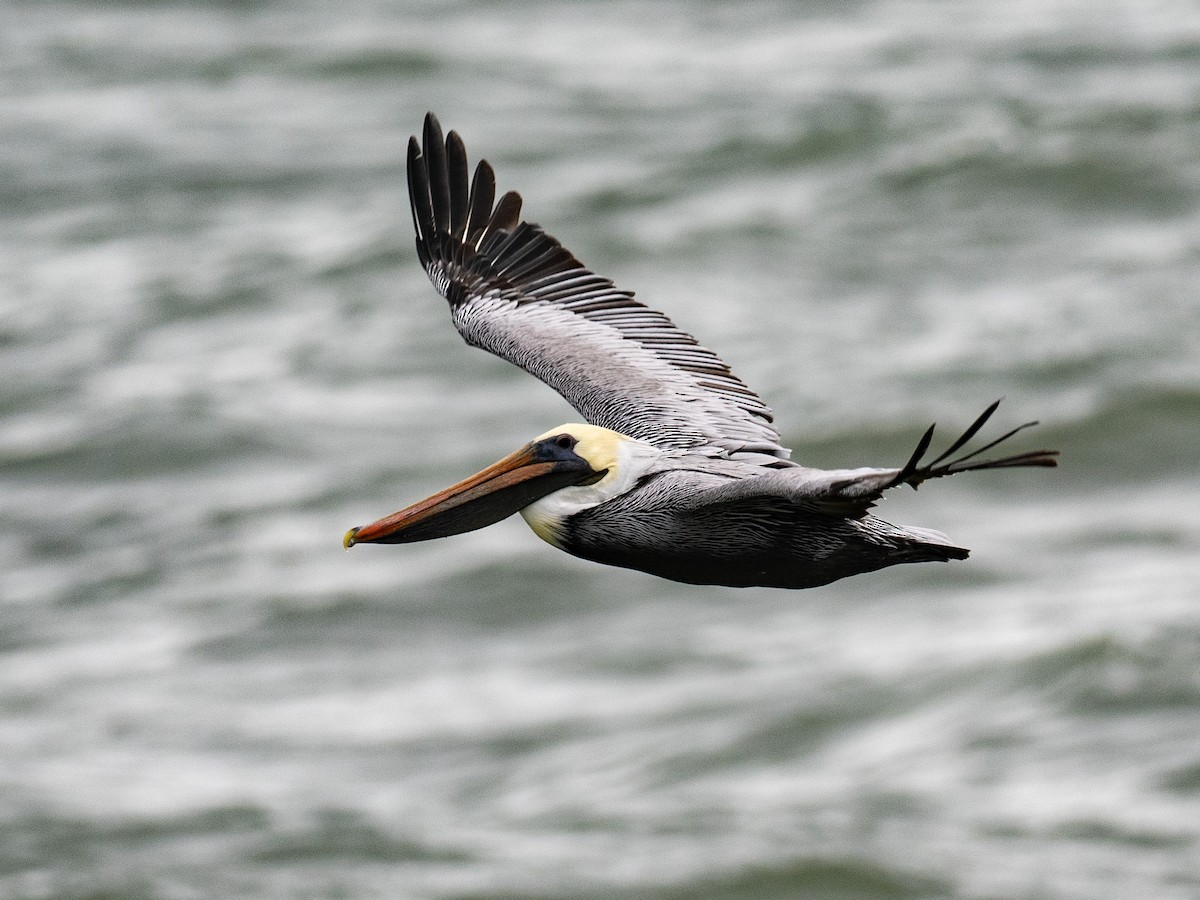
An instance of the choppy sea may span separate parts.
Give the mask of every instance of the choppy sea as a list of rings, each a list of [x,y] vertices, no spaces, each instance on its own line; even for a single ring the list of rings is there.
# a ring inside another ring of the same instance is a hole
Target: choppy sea
[[[0,896],[14,900],[252,898],[581,898],[942,898],[1068,900],[1200,897],[1200,10],[1191,2],[644,2],[145,2],[0,3]],[[883,517],[942,530],[974,552],[966,563],[900,567],[803,592],[685,586],[574,559],[540,542],[518,518],[472,534],[413,546],[341,549],[341,534],[469,474],[575,414],[551,390],[504,362],[464,346],[415,259],[404,179],[404,146],[430,109],[526,199],[526,211],[585,261],[695,333],[769,402],[794,457],[814,466],[899,465],[932,420],[950,435],[1003,395],[996,428],[1040,418],[1024,445],[1061,448],[1061,469],[967,475],[888,499]]]

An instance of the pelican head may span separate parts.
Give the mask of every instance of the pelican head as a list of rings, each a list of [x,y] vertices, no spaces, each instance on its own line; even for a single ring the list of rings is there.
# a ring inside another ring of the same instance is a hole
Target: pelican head
[[[345,548],[361,543],[406,543],[444,537],[486,527],[520,510],[536,533],[552,544],[559,511],[585,507],[604,501],[618,486],[617,474],[622,445],[632,440],[617,432],[586,424],[567,424],[551,430],[478,473],[415,504],[365,526],[349,529],[343,541]],[[544,505],[553,496],[558,502]]]

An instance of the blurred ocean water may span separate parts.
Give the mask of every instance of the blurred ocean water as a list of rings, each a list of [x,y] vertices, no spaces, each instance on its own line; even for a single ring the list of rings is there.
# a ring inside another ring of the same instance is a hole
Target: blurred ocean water
[[[1188,2],[484,3],[11,3],[0,9],[0,895],[11,898],[928,898],[1195,898],[1200,888],[1200,13]],[[954,432],[1000,395],[1002,423],[1043,420],[1027,442],[1064,450],[1056,472],[984,473],[888,499],[885,518],[941,529],[974,552],[964,564],[898,568],[806,592],[688,587],[575,560],[544,545],[518,520],[432,544],[341,551],[341,533],[465,476],[575,413],[531,376],[463,345],[416,261],[404,185],[403,146],[430,108],[526,200],[526,211],[588,263],[692,330],[770,403],[795,458],[817,465],[899,464],[930,420]]]

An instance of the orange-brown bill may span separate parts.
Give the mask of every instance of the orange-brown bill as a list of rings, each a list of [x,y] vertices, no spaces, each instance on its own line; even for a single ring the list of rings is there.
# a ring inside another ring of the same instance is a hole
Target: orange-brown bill
[[[342,542],[347,549],[358,543],[402,543],[434,539],[478,529],[499,521],[554,491],[595,478],[597,474],[582,458],[547,441],[539,441],[527,445],[476,474],[427,498],[365,526],[349,529]]]

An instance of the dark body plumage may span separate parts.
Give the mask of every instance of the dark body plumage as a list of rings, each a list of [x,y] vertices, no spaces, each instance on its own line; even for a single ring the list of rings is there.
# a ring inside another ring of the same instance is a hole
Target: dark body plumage
[[[562,548],[573,555],[601,563],[645,571],[663,578],[686,583],[791,588],[815,587],[846,577],[901,563],[966,559],[969,551],[908,533],[872,516],[849,518],[820,512],[814,505],[796,502],[769,490],[771,485],[754,477],[731,486],[720,478],[707,485],[693,474],[667,473],[642,486],[636,495],[625,494],[567,519]]]
[[[964,559],[969,553],[930,529],[893,526],[868,512],[889,488],[977,469],[1054,466],[1057,451],[1041,450],[984,460],[978,456],[1034,422],[1020,426],[974,451],[957,456],[999,405],[993,403],[943,454],[925,462],[934,429],[929,427],[908,462],[902,467],[823,470],[796,464],[781,443],[769,409],[717,356],[665,317],[591,271],[537,225],[520,220],[521,198],[511,191],[496,201],[493,169],[482,160],[469,181],[465,148],[454,131],[445,137],[432,113],[426,118],[423,144],[412,138],[408,154],[408,176],[418,256],[436,288],[449,302],[453,323],[468,343],[507,359],[552,386],[581,413],[588,425],[563,425],[471,479],[348,536],[346,544],[428,539],[488,524],[516,507],[467,516],[462,510],[488,496],[488,478],[496,478],[495,492],[523,498],[521,512],[540,537],[576,556],[688,583],[797,588],[814,586],[899,563]],[[530,503],[532,479],[552,470],[554,483]],[[451,521],[479,522],[465,527],[443,525]]]

